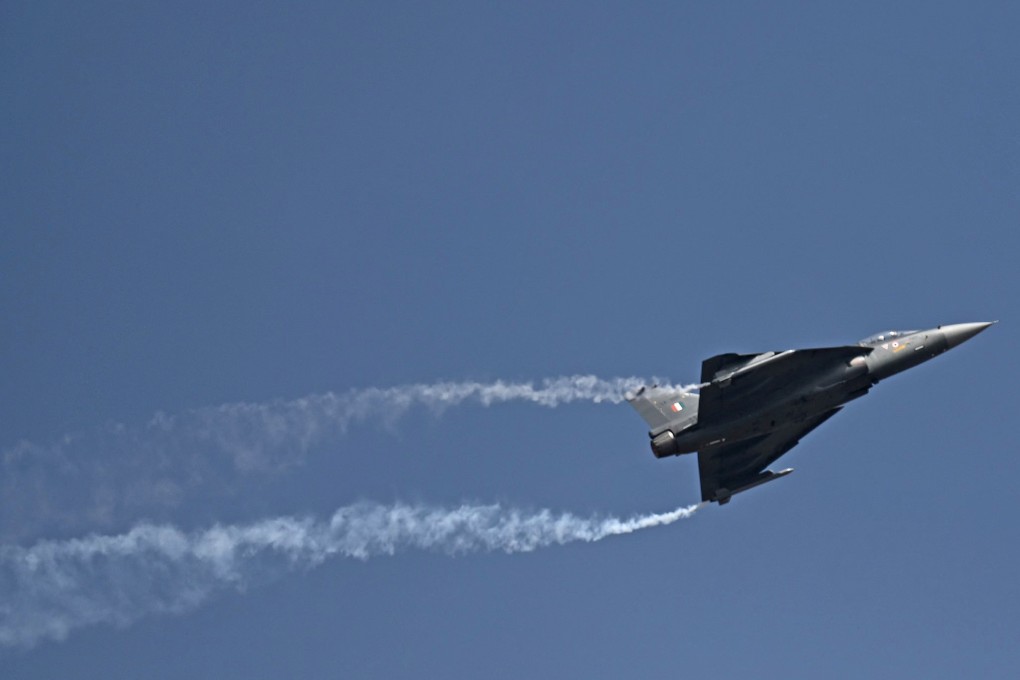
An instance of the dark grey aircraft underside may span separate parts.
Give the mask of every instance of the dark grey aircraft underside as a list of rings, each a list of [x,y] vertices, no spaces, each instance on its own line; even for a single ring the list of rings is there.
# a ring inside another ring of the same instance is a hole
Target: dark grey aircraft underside
[[[913,367],[956,346],[989,327],[994,321],[946,325],[923,331],[891,331],[870,336],[856,345],[752,354],[722,354],[703,361],[698,393],[644,386],[627,399],[649,425],[652,451],[658,458],[697,451],[702,500],[726,504],[733,495],[790,473],[792,468],[773,472],[766,468],[796,445],[800,439],[838,412],[844,404],[866,394],[872,386],[887,377]]]

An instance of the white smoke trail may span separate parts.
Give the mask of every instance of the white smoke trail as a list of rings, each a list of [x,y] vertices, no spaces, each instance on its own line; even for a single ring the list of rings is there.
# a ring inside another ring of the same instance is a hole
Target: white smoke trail
[[[354,424],[370,421],[392,424],[416,406],[438,413],[457,404],[474,403],[485,407],[507,402],[527,402],[550,408],[571,402],[620,403],[628,392],[648,382],[637,377],[604,379],[589,375],[577,375],[532,382],[443,382],[314,394],[302,398],[255,403],[231,403],[187,411],[177,415],[158,414],[143,426],[112,425],[89,432],[67,435],[47,446],[24,441],[0,451],[0,539],[21,540],[42,530],[78,531],[85,527],[111,528],[126,517],[156,516],[178,506],[200,489],[213,495],[236,479],[237,474],[268,473],[302,463],[311,450],[337,440]]]
[[[579,541],[591,542],[689,518],[701,505],[626,519],[611,517],[585,519],[569,513],[555,514],[547,510],[528,512],[491,505],[448,509],[406,505],[359,504],[338,509],[328,521],[283,517],[240,526],[219,526],[190,534],[170,526],[142,524],[123,534],[41,542],[31,547],[0,546],[0,645],[29,647],[44,639],[61,640],[78,627],[101,623],[125,625],[148,613],[180,613],[193,609],[220,588],[240,588],[292,570],[313,567],[330,558],[366,559],[414,548],[455,555],[478,551],[527,552],[541,547]]]

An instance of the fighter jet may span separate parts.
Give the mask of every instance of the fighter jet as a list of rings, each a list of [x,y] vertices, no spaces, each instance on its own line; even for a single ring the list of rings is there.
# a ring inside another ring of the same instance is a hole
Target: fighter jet
[[[995,322],[978,322],[947,325],[923,331],[889,331],[869,336],[855,345],[767,352],[756,354],[721,354],[703,361],[698,391],[679,391],[655,386],[643,387],[628,396],[628,401],[648,424],[652,451],[657,458],[697,452],[702,501],[726,504],[734,495],[791,473],[792,467],[775,472],[767,468],[817,427],[837,413],[845,404],[864,395],[881,380],[915,366],[949,350],[980,333]]]

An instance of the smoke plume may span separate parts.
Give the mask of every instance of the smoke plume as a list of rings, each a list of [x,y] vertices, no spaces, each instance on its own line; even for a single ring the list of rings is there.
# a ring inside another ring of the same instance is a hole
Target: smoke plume
[[[529,512],[493,505],[467,505],[450,509],[411,505],[356,504],[338,509],[328,521],[283,517],[245,525],[218,526],[191,534],[171,526],[143,523],[120,535],[93,535],[72,540],[40,542],[31,547],[0,546],[0,645],[27,647],[45,639],[62,639],[75,628],[100,623],[125,625],[147,614],[184,612],[195,608],[219,589],[242,589],[294,570],[313,567],[331,558],[368,559],[409,549],[429,550],[452,555],[489,551],[512,553],[532,551],[542,547],[580,541],[590,542],[647,528],[669,524],[692,515],[700,506],[690,506],[669,512],[622,519],[613,517],[587,518],[544,510]]]
[[[162,517],[185,502],[193,503],[204,494],[215,495],[241,478],[272,473],[304,462],[310,451],[340,439],[355,424],[371,422],[390,426],[417,406],[437,414],[455,405],[476,404],[485,407],[507,402],[527,402],[549,408],[576,401],[617,404],[629,391],[647,382],[639,377],[603,379],[590,375],[577,375],[534,382],[444,382],[315,394],[292,400],[275,400],[259,403],[232,403],[186,411],[176,415],[159,413],[142,426],[113,424],[91,431],[70,434],[46,445],[24,441],[0,451],[0,540],[22,540],[48,532],[77,532],[85,528],[115,530],[138,517]]]

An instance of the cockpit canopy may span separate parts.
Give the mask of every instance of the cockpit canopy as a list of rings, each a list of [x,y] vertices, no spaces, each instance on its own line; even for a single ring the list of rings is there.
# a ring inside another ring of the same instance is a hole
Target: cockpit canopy
[[[860,345],[874,345],[919,332],[916,330],[891,330],[875,334],[868,337],[859,342]]]

